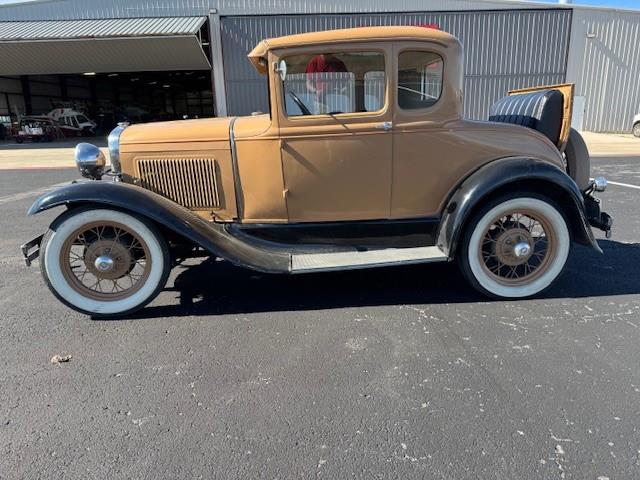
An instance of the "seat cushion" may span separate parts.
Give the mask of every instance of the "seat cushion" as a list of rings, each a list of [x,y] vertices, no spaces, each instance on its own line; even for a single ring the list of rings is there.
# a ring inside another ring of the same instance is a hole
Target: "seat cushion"
[[[521,125],[538,131],[546,136],[556,145],[558,144],[562,126],[564,97],[559,90],[550,89],[504,97],[491,106],[489,120],[491,121]]]

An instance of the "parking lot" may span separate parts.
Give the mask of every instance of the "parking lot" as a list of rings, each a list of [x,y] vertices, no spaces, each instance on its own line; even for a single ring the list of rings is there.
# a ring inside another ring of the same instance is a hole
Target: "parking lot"
[[[507,302],[486,300],[468,287],[454,265],[430,265],[289,277],[261,275],[210,260],[189,260],[190,268],[176,267],[166,290],[144,311],[120,321],[94,321],[62,306],[45,287],[37,265],[25,268],[17,247],[43,232],[57,211],[26,219],[25,210],[43,189],[77,177],[71,168],[8,169],[0,171],[0,346],[0,479],[45,478],[262,478],[605,479],[640,478],[640,215],[640,139],[638,152],[622,149],[620,154],[594,158],[592,173],[615,181],[601,197],[615,222],[613,238],[599,240],[605,255],[576,246],[564,277],[540,299]],[[73,355],[68,363],[51,364],[53,355]],[[49,168],[62,164],[43,160]]]

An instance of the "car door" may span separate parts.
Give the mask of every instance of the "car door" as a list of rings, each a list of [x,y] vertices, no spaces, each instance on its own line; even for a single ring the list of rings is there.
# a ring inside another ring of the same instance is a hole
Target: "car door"
[[[279,78],[276,83],[281,143],[281,151],[288,217],[290,222],[315,222],[359,220],[388,218],[390,210],[392,151],[391,118],[387,66],[391,57],[391,46],[384,44],[351,45],[286,50],[276,54]]]
[[[427,42],[398,42],[394,47],[394,137],[392,197],[391,204],[391,219],[437,217],[452,186],[465,175],[470,165],[466,160],[474,154],[456,137],[452,122],[460,119],[461,93],[456,87],[461,81],[461,66],[443,45]]]

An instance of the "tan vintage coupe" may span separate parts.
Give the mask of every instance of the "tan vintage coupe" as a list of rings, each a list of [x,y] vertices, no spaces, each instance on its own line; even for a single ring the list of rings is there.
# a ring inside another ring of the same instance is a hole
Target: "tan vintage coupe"
[[[81,174],[89,178],[43,195],[29,210],[29,216],[57,206],[67,206],[46,233],[21,247],[28,264],[39,255],[43,277],[53,293],[68,306],[94,316],[122,315],[143,307],[163,289],[172,266],[185,258],[210,254],[246,268],[273,273],[299,273],[457,260],[468,282],[486,295],[502,298],[532,297],[547,288],[562,273],[573,241],[599,249],[590,226],[610,232],[611,220],[592,193],[605,190],[606,180],[589,178],[589,155],[580,135],[569,127],[574,88],[571,84],[514,91],[492,106],[489,122],[463,119],[463,53],[460,41],[445,32],[419,27],[376,27],[309,33],[262,41],[248,57],[268,81],[271,112],[244,117],[216,118],[117,127],[109,136],[110,170],[98,148],[85,143],[77,146],[76,157]]]

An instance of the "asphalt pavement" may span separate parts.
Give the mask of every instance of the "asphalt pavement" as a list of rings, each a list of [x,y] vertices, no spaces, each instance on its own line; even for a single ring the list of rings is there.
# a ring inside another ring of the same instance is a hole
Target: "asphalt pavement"
[[[24,212],[42,189],[76,177],[74,169],[4,170],[0,177],[0,479],[318,478],[445,479],[640,479],[640,244],[640,164],[640,156],[595,159],[593,174],[603,173],[616,182],[601,197],[616,223],[612,240],[600,239],[604,255],[582,247],[574,248],[565,276],[541,298],[524,301],[488,301],[471,290],[453,265],[428,265],[289,277],[256,274],[213,261],[193,261],[174,270],[167,289],[150,306],[132,317],[115,321],[94,321],[63,306],[46,289],[37,266],[24,267],[18,245],[42,233],[59,211],[26,218]],[[68,363],[51,364],[53,355],[73,355]]]

